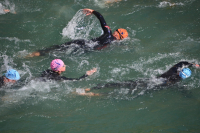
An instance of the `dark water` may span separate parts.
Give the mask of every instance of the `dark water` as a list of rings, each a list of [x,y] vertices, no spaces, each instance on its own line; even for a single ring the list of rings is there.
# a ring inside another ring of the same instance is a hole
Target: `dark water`
[[[200,64],[199,49],[200,51],[200,1],[196,0],[170,0],[166,1],[160,0],[124,0],[115,3],[105,4],[105,0],[95,0],[91,1],[83,0],[39,0],[35,1],[19,0],[6,0],[0,2],[0,43],[1,47],[0,52],[0,74],[5,73],[8,68],[13,68],[19,71],[22,78],[18,85],[7,88],[0,88],[0,95],[0,132],[112,132],[199,132],[200,128],[200,100],[199,96],[200,92],[200,69],[191,68],[192,72],[191,78],[182,81],[172,86],[162,88],[155,91],[153,86],[151,85],[132,95],[126,93],[128,88],[119,88],[95,91],[100,92],[107,93],[107,95],[96,97],[88,97],[75,95],[73,92],[78,88],[89,88],[99,84],[111,82],[118,82],[126,80],[134,80],[148,78],[153,79],[158,75],[166,71],[174,64],[184,60]],[[113,31],[118,28],[122,27],[127,29],[129,33],[129,38],[119,42],[114,42],[106,48],[100,51],[94,51],[86,52],[80,49],[74,53],[72,48],[62,52],[58,52],[54,51],[44,56],[32,58],[25,58],[26,55],[36,50],[57,44],[61,44],[71,40],[80,38],[89,39],[95,37],[100,36],[102,32],[98,20],[93,16],[84,16],[80,10],[85,8],[90,8],[99,11],[104,17],[107,23]],[[39,77],[40,73],[48,68],[51,61],[56,58],[60,58],[69,66],[63,75],[67,77],[78,77],[94,67],[98,67],[98,72],[82,81],[50,82],[40,82],[33,79]],[[11,13],[3,13],[4,8],[10,9]]]

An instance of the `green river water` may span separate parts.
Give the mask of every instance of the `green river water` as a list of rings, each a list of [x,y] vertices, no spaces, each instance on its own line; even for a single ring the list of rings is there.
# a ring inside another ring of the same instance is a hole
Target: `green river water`
[[[152,133],[163,132],[174,132],[181,133],[185,132],[200,133],[200,69],[192,68],[192,76],[172,86],[164,87],[160,90],[156,90],[150,85],[141,92],[136,92],[136,94],[127,94],[128,88],[120,88],[97,90],[94,92],[103,93],[107,95],[93,97],[85,96],[79,96],[73,93],[78,88],[89,88],[101,84],[113,82],[121,82],[127,80],[152,79],[166,71],[175,64],[181,61],[187,61],[200,64],[200,0],[122,0],[117,2],[106,4],[105,0],[0,0],[0,75],[2,76],[8,68],[13,68],[19,71],[21,78],[17,85],[5,88],[0,88],[0,133],[27,133],[31,132],[52,133],[96,133],[141,133],[148,132]],[[103,15],[107,23],[113,31],[118,28],[125,28],[129,33],[129,37],[119,42],[115,41],[103,50],[86,52],[80,48],[74,52],[72,47],[65,51],[53,51],[44,56],[29,58],[24,58],[27,54],[53,45],[60,44],[75,39],[89,39],[100,36],[102,32],[99,22],[94,15],[86,16],[81,11],[85,8],[94,9]],[[74,78],[82,76],[86,71],[96,67],[97,71],[95,74],[81,81],[41,82],[36,80],[44,70],[50,68],[50,62],[56,58],[60,58],[69,66],[63,74],[64,76]],[[2,9],[10,9],[11,13],[4,13]]]

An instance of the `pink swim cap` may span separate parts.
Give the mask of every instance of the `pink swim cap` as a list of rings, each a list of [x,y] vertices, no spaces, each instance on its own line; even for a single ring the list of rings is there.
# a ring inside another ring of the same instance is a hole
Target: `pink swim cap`
[[[50,65],[52,70],[55,71],[60,71],[60,69],[64,66],[64,62],[60,59],[56,59],[52,60],[52,61]]]

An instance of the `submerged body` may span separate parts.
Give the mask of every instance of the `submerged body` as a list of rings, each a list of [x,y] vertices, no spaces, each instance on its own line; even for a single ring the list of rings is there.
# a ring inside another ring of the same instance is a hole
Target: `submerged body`
[[[79,80],[84,78],[88,76],[88,75],[92,75],[95,71],[96,73],[96,68],[93,68],[93,69],[86,72],[87,73],[82,76],[78,78],[68,78],[64,76],[61,76],[61,73],[66,71],[66,66],[62,60],[60,59],[55,59],[53,60],[52,61],[50,65],[51,69],[52,70],[48,69],[47,70],[42,72],[41,77],[44,80],[57,80],[55,81],[64,80]]]
[[[85,74],[82,76],[78,78],[68,78],[64,76],[61,76],[59,73],[49,69],[47,69],[47,70],[42,72],[41,77],[42,78],[44,79],[42,80],[53,80],[57,81],[66,80],[72,80],[70,81],[80,80],[85,78],[89,75]]]
[[[85,50],[100,50],[105,47],[113,41],[116,40],[120,40],[125,38],[128,37],[128,32],[124,29],[117,29],[112,35],[112,32],[110,28],[106,23],[105,19],[104,18],[99,12],[89,9],[83,9],[83,10],[86,15],[90,15],[93,14],[99,19],[103,32],[103,33],[100,37],[94,38],[90,40],[79,39],[77,40],[73,40],[60,45],[54,45],[48,48],[42,49],[44,50],[39,50],[35,52],[28,56],[29,57],[45,55],[45,54],[51,52],[49,51],[55,50],[62,51],[68,49],[72,44],[76,44],[77,45],[81,48]],[[91,46],[85,45],[88,43],[93,43],[94,45],[90,47]]]
[[[141,79],[133,81],[132,80],[116,83],[108,83],[104,85],[100,85],[93,87],[90,89],[86,89],[84,90],[89,91],[95,89],[113,88],[127,88],[129,89],[129,93],[133,93],[133,91],[141,89],[155,88],[163,86],[166,86],[174,84],[182,79],[179,75],[179,72],[184,68],[190,67],[194,65],[197,67],[199,67],[199,65],[197,64],[193,64],[186,61],[183,61],[176,64],[172,67],[166,72],[162,74],[155,79],[154,80],[150,79]],[[93,93],[88,93],[90,94],[84,93],[86,94],[79,94],[82,95],[96,95]]]

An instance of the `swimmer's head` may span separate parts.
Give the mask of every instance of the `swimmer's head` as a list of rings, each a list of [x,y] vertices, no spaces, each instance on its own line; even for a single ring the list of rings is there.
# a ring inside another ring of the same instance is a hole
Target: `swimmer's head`
[[[5,74],[5,76],[7,79],[14,80],[16,81],[20,79],[20,75],[19,74],[16,70],[13,69],[9,69]]]
[[[191,76],[191,70],[189,68],[185,68],[183,69],[179,72],[179,76],[183,79],[187,78]]]
[[[121,29],[116,29],[118,30],[114,31],[113,35],[117,40],[121,40],[128,37],[128,33],[126,29],[119,28]]]
[[[56,59],[52,60],[52,61],[50,65],[52,70],[55,71],[65,71],[66,66],[62,60],[60,59]]]

